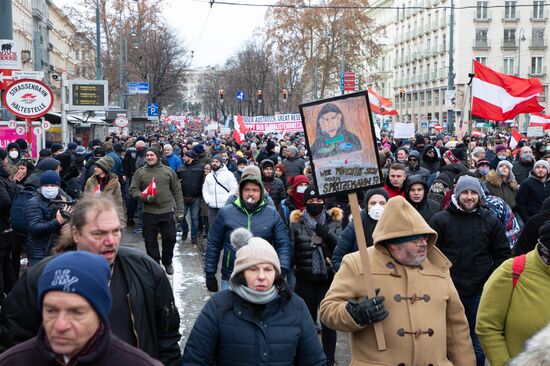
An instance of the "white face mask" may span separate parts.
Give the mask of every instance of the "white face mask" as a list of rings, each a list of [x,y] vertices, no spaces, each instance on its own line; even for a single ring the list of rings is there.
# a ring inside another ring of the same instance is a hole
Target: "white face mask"
[[[15,151],[10,151],[9,153],[9,157],[12,159],[17,159],[19,156],[19,152],[14,150]]]
[[[378,221],[382,215],[382,214],[384,210],[384,206],[383,206],[379,204],[375,204],[375,205],[371,207],[368,211],[368,215],[374,220]]]
[[[304,193],[307,188],[307,186],[299,186],[296,188],[296,192],[299,193]]]
[[[53,199],[57,197],[59,191],[59,187],[43,187],[41,188],[42,194],[46,199]]]

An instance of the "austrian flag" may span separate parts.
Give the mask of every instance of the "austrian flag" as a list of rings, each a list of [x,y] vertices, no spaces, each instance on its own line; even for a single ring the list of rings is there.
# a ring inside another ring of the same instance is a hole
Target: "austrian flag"
[[[240,144],[244,142],[245,138],[245,134],[247,130],[244,124],[244,120],[241,114],[240,114],[234,117],[234,127],[233,136],[238,144]]]
[[[368,88],[368,93],[369,101],[372,113],[384,115],[398,115],[397,110],[391,108],[392,103],[390,99],[382,97],[382,96],[374,91],[370,88]]]
[[[550,115],[545,115],[541,113],[533,113],[531,114],[530,115],[530,126],[543,126],[544,131],[545,130],[550,129]]]
[[[151,195],[155,195],[157,194],[157,190],[155,178],[153,177],[150,183],[145,190],[141,192],[142,197],[145,197]]]
[[[472,114],[489,120],[502,121],[512,119],[520,113],[540,112],[545,108],[538,104],[538,96],[544,91],[540,81],[535,78],[521,78],[505,74],[499,73],[480,63],[474,60],[474,71],[475,75],[472,85]]]

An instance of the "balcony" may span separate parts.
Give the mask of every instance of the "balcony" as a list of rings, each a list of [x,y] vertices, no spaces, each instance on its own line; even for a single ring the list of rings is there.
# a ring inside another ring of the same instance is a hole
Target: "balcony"
[[[529,76],[534,77],[543,77],[545,76],[547,71],[546,67],[539,67],[539,68],[532,69],[534,68],[530,68]]]
[[[505,23],[515,23],[519,22],[520,17],[520,13],[519,10],[516,9],[515,13],[514,14],[507,17],[506,16],[502,18],[502,22]]]
[[[44,19],[43,14],[41,10],[37,8],[33,8],[32,11],[32,16],[40,20],[42,20]]]
[[[545,38],[533,38],[530,43],[529,48],[531,50],[542,50],[547,48],[547,39]]]
[[[532,10],[531,9],[530,20],[532,22],[547,22],[549,15],[549,14],[548,10],[544,11],[537,11],[536,13]]]
[[[513,50],[517,49],[518,45],[518,43],[516,39],[504,39],[502,42],[501,49]]]
[[[490,40],[484,39],[475,39],[474,42],[473,48],[479,50],[486,50],[490,49]]]
[[[53,29],[53,25],[52,21],[48,19],[47,23],[47,27],[50,31],[51,30]]]

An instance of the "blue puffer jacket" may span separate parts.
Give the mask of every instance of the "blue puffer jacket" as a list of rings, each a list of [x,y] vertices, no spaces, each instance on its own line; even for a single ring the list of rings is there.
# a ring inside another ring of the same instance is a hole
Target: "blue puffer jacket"
[[[232,271],[235,258],[235,252],[230,243],[230,235],[235,229],[243,227],[251,231],[253,235],[263,238],[272,244],[278,255],[280,262],[283,274],[287,273],[290,267],[291,257],[291,245],[288,231],[275,207],[267,205],[263,198],[260,205],[254,212],[250,213],[242,207],[239,197],[233,203],[220,209],[208,232],[207,245],[205,256],[205,272],[207,277],[214,277],[217,270],[220,254],[223,247],[222,274],[222,280],[229,280]]]
[[[49,255],[51,248],[55,245],[61,229],[61,226],[56,219],[56,213],[60,207],[58,204],[52,203],[41,194],[41,190],[38,188],[38,194],[28,200],[25,206],[25,220],[28,225],[28,236],[25,247],[28,258],[41,259]],[[60,188],[57,200],[71,200]]]
[[[316,366],[325,365],[326,360],[310,314],[302,299],[293,293],[288,303],[280,297],[267,304],[260,318],[254,315],[254,305],[243,300],[231,291],[227,290],[215,294],[207,303],[198,317],[191,332],[184,351],[182,366],[205,365],[242,366],[290,366],[294,365],[307,366]]]

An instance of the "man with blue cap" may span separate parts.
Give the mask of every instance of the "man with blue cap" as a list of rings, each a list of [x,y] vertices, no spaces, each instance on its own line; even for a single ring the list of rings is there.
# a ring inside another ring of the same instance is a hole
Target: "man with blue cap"
[[[0,365],[77,365],[81,364],[110,365],[161,365],[160,361],[156,361],[143,352],[127,344],[115,336],[111,334],[108,318],[111,307],[110,283],[111,271],[106,260],[101,256],[84,251],[76,251],[59,255],[48,263],[41,274],[38,284],[39,309],[42,313],[42,323],[37,336],[21,343],[0,355]]]

